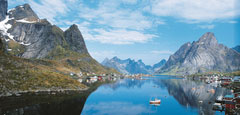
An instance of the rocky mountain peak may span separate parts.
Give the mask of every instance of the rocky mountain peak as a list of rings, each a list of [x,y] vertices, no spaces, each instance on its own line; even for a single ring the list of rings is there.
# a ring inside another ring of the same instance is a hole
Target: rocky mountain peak
[[[223,45],[217,43],[217,41],[213,33],[209,32],[207,32],[196,42],[191,43],[193,44],[187,43],[181,46],[177,52],[170,56],[169,60],[167,62],[159,71],[159,73],[174,74],[190,74],[207,72],[212,71],[226,72],[230,72],[235,71],[240,69],[240,54],[233,50]]]
[[[209,45],[214,45],[218,44],[218,43],[214,34],[215,33],[209,32],[205,33],[197,42],[197,43]]]
[[[154,72],[156,68],[157,70],[161,67],[166,63],[166,60],[162,60],[161,63],[160,63],[156,65],[155,63],[155,68],[152,67],[152,66],[144,64],[144,63],[141,59],[136,61],[133,59],[127,58],[129,59],[122,60],[115,56],[114,58],[113,56],[113,58],[109,60],[107,58],[102,62],[102,66],[103,65],[107,67],[110,67],[115,69],[122,73],[127,74],[137,74],[141,73],[146,74],[150,74]]]
[[[15,18],[13,19],[19,20],[24,19],[28,21],[37,21],[39,18],[32,9],[29,4],[23,4],[25,5],[18,6],[14,8],[9,11],[9,17],[11,18]]]
[[[72,24],[74,25],[71,25],[69,29],[72,30],[79,30],[78,26],[76,24]]]
[[[138,59],[138,64],[141,65],[145,65],[141,59],[139,61]]]
[[[3,21],[5,18],[7,14],[7,10],[8,6],[7,0],[0,0],[0,21]]]
[[[70,44],[70,49],[79,53],[83,53],[88,54],[88,53],[83,37],[77,25],[73,24],[71,27],[64,32],[64,36],[68,44]]]
[[[120,59],[116,56],[111,59],[115,60],[119,60]]]
[[[105,58],[102,63],[102,64],[106,64],[109,60],[108,58]]]

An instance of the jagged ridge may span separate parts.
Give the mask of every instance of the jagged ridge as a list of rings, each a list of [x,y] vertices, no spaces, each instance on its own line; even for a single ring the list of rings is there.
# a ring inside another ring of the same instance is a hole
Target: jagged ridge
[[[167,74],[175,74],[173,75],[180,74],[178,75],[187,74],[201,73],[211,71],[227,72],[236,71],[240,69],[240,54],[233,50],[223,45],[218,43],[213,33],[209,32],[206,32],[198,41],[191,43],[186,43],[180,47],[180,48],[175,54],[171,55],[169,59],[165,65],[158,72],[158,73]]]
[[[66,73],[74,72],[78,72],[80,71],[90,73],[110,73],[117,72],[111,69],[106,68],[101,65],[89,55],[88,51],[85,44],[84,39],[80,31],[77,26],[78,25],[73,25],[68,29],[65,32],[55,25],[53,25],[45,19],[40,19],[31,8],[29,4],[23,4],[25,5],[18,6],[10,10],[9,10],[8,14],[5,19],[3,24],[0,29],[6,29],[0,32],[1,38],[3,40],[6,53],[11,55],[29,59],[49,59],[58,63],[62,63],[70,66],[71,69],[67,68],[63,69]]]
[[[153,66],[147,65],[146,65],[141,61],[143,60],[140,60],[136,61],[129,58],[130,59],[122,60],[117,57],[113,57],[113,58],[109,60],[109,59],[106,58],[101,64],[105,66],[113,68],[117,70],[122,73],[127,74],[150,74],[155,73],[153,72],[161,68],[166,62],[166,60],[162,60],[158,63]]]

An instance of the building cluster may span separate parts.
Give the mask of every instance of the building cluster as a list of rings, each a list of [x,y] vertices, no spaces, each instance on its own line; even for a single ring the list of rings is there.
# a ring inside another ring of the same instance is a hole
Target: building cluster
[[[216,87],[227,86],[233,83],[240,83],[240,76],[230,77],[220,77],[216,75],[213,75],[209,76],[203,76],[199,78],[200,80],[205,82],[206,83]]]
[[[217,97],[213,106],[213,110],[218,111],[225,111],[225,114],[230,114],[228,115],[236,114],[240,113],[240,91],[239,89],[235,89],[232,94],[223,96],[219,96]]]
[[[106,74],[102,74],[90,73],[86,73],[84,74],[81,72],[77,73],[78,74],[74,73],[70,73],[70,75],[72,78],[77,80],[81,83],[94,83],[98,81],[104,81],[102,82],[107,81],[115,81],[120,78],[120,75],[114,73]]]

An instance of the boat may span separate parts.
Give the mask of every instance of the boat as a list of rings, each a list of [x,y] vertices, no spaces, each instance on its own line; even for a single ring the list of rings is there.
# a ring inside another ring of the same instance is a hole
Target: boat
[[[215,102],[220,103],[224,102],[223,101],[223,96],[218,96],[215,101]]]
[[[223,111],[224,109],[221,103],[215,103],[214,105],[213,103],[213,108],[212,109],[216,111]]]
[[[150,100],[150,104],[153,105],[160,105],[161,101],[160,99],[155,98],[155,100]]]

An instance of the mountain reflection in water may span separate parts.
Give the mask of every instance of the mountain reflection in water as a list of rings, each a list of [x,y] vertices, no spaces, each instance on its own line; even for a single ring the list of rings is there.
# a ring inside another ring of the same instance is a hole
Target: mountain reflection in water
[[[215,100],[218,96],[222,95],[231,94],[231,92],[230,91],[225,89],[226,88],[218,88],[207,85],[201,82],[195,82],[188,80],[183,80],[185,79],[179,80],[174,79],[171,79],[167,80],[161,80],[162,83],[167,87],[169,94],[173,96],[180,104],[186,106],[186,107],[190,107],[199,108],[200,115],[201,114],[205,114],[209,115],[210,114],[214,114],[215,111],[212,111],[212,106],[215,102]],[[156,84],[160,82],[156,81],[155,81]]]
[[[216,114],[224,114],[224,112],[216,112],[212,110],[212,106],[217,96],[221,95],[230,94],[231,92],[224,88],[216,88],[204,83],[187,80],[169,76],[160,76],[162,77],[148,78],[146,76],[146,80],[137,80],[127,79],[121,80],[113,84],[102,85],[95,92],[90,95],[85,104],[82,114],[185,114],[183,115],[190,114],[209,114],[207,115]],[[162,101],[161,105],[158,107],[148,105],[151,97],[159,97]]]
[[[218,112],[212,111],[212,105],[217,96],[232,93],[228,90],[223,88],[216,88],[204,83],[181,79],[169,76],[161,76],[157,77],[151,78],[146,77],[145,80],[127,79],[123,79],[111,84],[105,84],[98,87],[98,85],[91,89],[85,92],[79,93],[66,94],[50,95],[25,95],[18,97],[14,97],[0,98],[0,114],[13,115],[80,115],[80,114],[84,115],[99,114],[97,115],[106,114],[115,114],[129,114],[133,115],[138,114],[182,114],[186,115],[197,114],[205,114],[209,115],[214,114],[224,114],[224,112]],[[160,106],[153,106],[149,105],[149,100],[154,97],[156,97],[162,100]]]

